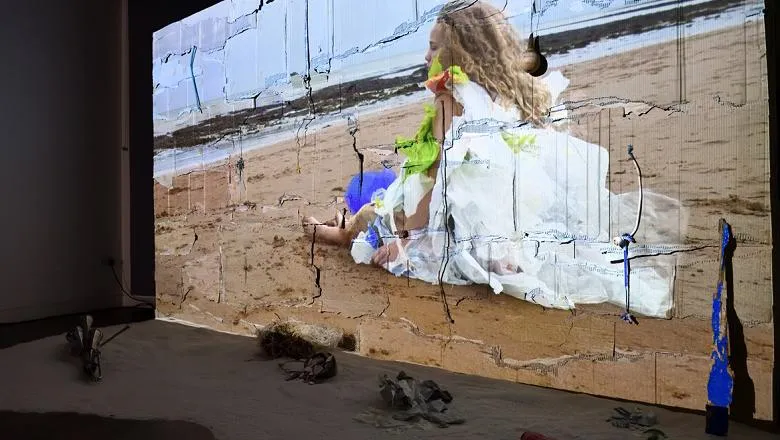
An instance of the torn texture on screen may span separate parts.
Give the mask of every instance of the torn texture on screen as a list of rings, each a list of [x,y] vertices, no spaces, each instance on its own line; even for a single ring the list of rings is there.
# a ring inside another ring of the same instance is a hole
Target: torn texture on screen
[[[636,193],[615,194],[609,191],[610,151],[568,134],[561,127],[541,131],[526,127],[516,114],[498,112],[483,103],[479,86],[468,84],[455,91],[468,114],[456,120],[448,137],[449,160],[464,162],[451,168],[452,175],[435,180],[433,204],[441,203],[438,190],[443,184],[453,189],[461,178],[464,190],[450,192],[452,208],[460,218],[452,247],[443,254],[444,218],[433,214],[426,239],[412,240],[403,257],[389,266],[391,272],[432,282],[489,284],[496,293],[505,292],[548,307],[569,308],[582,304],[609,302],[625,306],[622,293],[623,276],[609,242],[630,226],[637,201]],[[295,168],[301,173],[301,150],[310,143],[308,132],[343,112],[341,105],[334,114],[332,106],[318,109],[315,91],[387,71],[387,53],[394,53],[399,66],[410,62],[430,26],[444,3],[436,1],[385,2],[348,0],[336,1],[227,1],[156,32],[154,40],[155,114],[163,131],[194,124],[224,112],[248,109],[254,111],[232,119],[223,133],[203,137],[198,155],[172,154],[174,174],[240,152],[241,170],[239,181],[244,185],[243,167],[244,135],[252,136],[251,118],[278,108],[278,115],[289,120],[270,122],[294,129],[298,150]],[[685,250],[679,240],[687,235],[687,213],[678,200],[649,191],[646,196],[645,221],[637,237],[644,246],[656,247],[633,272],[634,310],[649,316],[666,317],[671,312],[676,260],[659,256]],[[649,101],[622,95],[554,102],[549,120],[574,124],[582,108],[622,107],[624,114],[641,117],[652,111],[680,112],[683,92],[674,97],[658,96]],[[562,10],[556,1],[506,2],[501,11],[520,28],[536,31],[553,26]],[[361,186],[365,155],[358,148],[358,119],[351,111],[346,117]],[[506,138],[496,137],[510,132],[533,139],[525,150],[512,154],[505,146]],[[676,18],[680,22],[694,20],[701,11],[668,8],[659,12]],[[377,227],[389,244],[397,236],[399,227],[391,221]],[[557,97],[564,91],[566,79],[557,72],[547,78]],[[639,47],[658,38],[665,28],[624,43]],[[583,60],[576,38],[565,49],[554,45],[573,59]],[[466,222],[490,207],[499,220]],[[591,2],[580,5],[593,11],[614,7],[610,1]],[[677,46],[676,56],[683,63],[684,47]],[[302,102],[297,110],[287,108],[296,98]],[[172,183],[172,175],[158,172],[159,178]],[[441,259],[453,259],[442,273]],[[680,40],[685,29],[672,29]],[[493,146],[477,155],[481,144]],[[497,263],[506,267],[497,271],[490,268]],[[515,268],[514,273],[504,273],[507,266]],[[190,137],[195,143],[199,134],[194,131]],[[512,189],[506,195],[495,188]],[[336,92],[349,95],[350,88]],[[379,18],[392,15],[396,21]],[[311,262],[319,279],[319,268]],[[392,206],[392,197],[384,205]]]
[[[155,195],[158,309],[232,332],[264,324],[281,316],[342,328],[359,336],[359,352],[369,356],[408,361],[557,388],[699,409],[706,399],[703,381],[710,364],[709,323],[718,268],[717,220],[724,217],[733,228],[735,242],[729,335],[747,348],[758,418],[770,413],[772,287],[766,51],[761,0],[662,1],[491,1],[517,30],[523,48],[530,33],[538,36],[549,67],[541,79],[555,95],[544,127],[534,127],[515,114],[495,110],[476,81],[459,83],[453,92],[466,109],[450,129],[441,155],[444,165],[426,179],[403,163],[412,156],[418,168],[431,162],[424,150],[410,152],[433,96],[424,59],[434,23],[444,2],[439,0],[239,0],[227,1],[157,31],[153,38],[154,57]],[[431,196],[428,222],[413,227],[393,214],[393,204],[413,215],[426,191]],[[638,172],[626,151],[629,144],[641,168],[643,204],[639,229],[634,231],[638,206]],[[341,249],[323,243],[332,228],[356,233]],[[374,260],[388,245],[405,240],[406,247],[385,265]],[[617,317],[626,311],[637,316],[641,327],[624,326]],[[467,65],[450,78],[477,78]],[[628,233],[636,241],[623,248],[618,244]],[[648,379],[639,384],[627,378],[639,375]]]
[[[433,283],[462,284],[489,284],[495,293],[505,293],[548,307],[569,309],[579,304],[611,303],[626,306],[623,288],[624,273],[607,254],[611,249],[610,220],[621,230],[630,231],[635,222],[638,193],[612,194],[607,190],[608,152],[603,148],[552,128],[546,130],[517,125],[518,114],[505,111],[494,104],[484,89],[472,81],[454,86],[454,95],[464,109],[464,115],[455,118],[444,142],[446,153],[433,185],[430,220],[425,228],[409,231],[409,239],[396,238],[404,227],[393,220],[397,209],[409,210],[409,194],[421,196],[431,188],[425,179],[398,179],[383,196],[383,206],[375,209],[380,219],[375,224],[386,244],[399,243],[400,250],[396,258],[386,268],[397,276],[409,276]],[[667,317],[672,307],[674,260],[656,257],[634,270],[632,290],[637,293],[631,307],[646,316]],[[637,237],[653,245],[672,245],[687,230],[687,214],[678,201],[648,191],[644,196],[644,221]],[[508,148],[504,133],[528,140],[527,148],[515,150]],[[353,255],[360,255],[357,247],[366,247],[360,235],[353,247]],[[667,248],[658,246],[656,252],[663,254]],[[563,90],[553,90],[557,97]],[[569,248],[565,243],[577,243]]]
[[[449,79],[430,72],[425,59],[432,30],[445,2],[441,0],[228,0],[153,33],[154,161],[158,308],[163,312],[230,331],[243,331],[284,316],[357,334],[361,354],[596,394],[699,409],[706,398],[703,382],[710,364],[709,323],[718,268],[717,220],[723,218],[732,226],[735,241],[729,334],[751,354],[745,364],[755,382],[756,414],[770,414],[771,396],[767,382],[771,370],[772,288],[766,48],[761,0],[629,1],[481,0],[495,6],[516,30],[523,50],[532,32],[548,65],[540,79],[554,95],[542,128],[492,105],[471,65],[450,72],[456,100],[466,107],[447,132],[445,146],[433,148],[422,127],[438,86],[446,87]],[[379,257],[396,243],[405,242],[404,252],[379,265]],[[423,224],[408,221],[422,205],[431,211]],[[417,172],[429,166],[436,151],[444,164],[428,175]],[[340,229],[350,238],[335,247],[325,240]],[[643,197],[639,228],[635,231],[640,187]],[[489,48],[474,39],[479,54],[489,59]],[[629,144],[641,171],[626,155]],[[462,0],[455,7],[477,3]]]

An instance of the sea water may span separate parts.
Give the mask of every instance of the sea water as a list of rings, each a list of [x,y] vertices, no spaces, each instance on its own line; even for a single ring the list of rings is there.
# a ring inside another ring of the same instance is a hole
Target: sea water
[[[306,117],[289,118],[277,126],[263,129],[256,133],[243,136],[238,143],[235,139],[226,139],[211,145],[161,151],[154,156],[154,178],[164,182],[174,175],[208,167],[237,155],[295,138]],[[670,26],[637,34],[599,40],[582,47],[548,57],[549,69],[554,70],[564,66],[588,61],[615,54],[675,40],[679,37],[681,28],[670,24]],[[429,93],[424,90],[402,96],[397,96],[376,102],[359,104],[336,114],[320,114],[307,126],[309,132],[337,124],[345,124],[347,119],[365,117],[387,109],[414,103],[420,103],[429,98]],[[352,67],[347,72],[334,72],[332,76],[338,78],[343,82],[375,77],[392,78],[411,74],[421,66],[416,60],[421,55],[407,53],[390,58]],[[760,17],[761,4],[747,6],[741,5],[716,14],[697,18],[682,26],[683,36],[688,37],[744,24],[749,21]],[[193,115],[174,121],[155,121],[156,128],[164,126],[170,130],[180,128],[223,113],[251,107],[251,103],[228,103],[219,101],[206,104],[208,116],[198,118]],[[587,21],[586,27],[664,10],[663,7],[636,12],[629,11]],[[290,100],[304,96],[308,91],[299,87],[295,89],[289,88],[279,92],[283,99]],[[548,33],[576,29],[577,23],[564,23],[547,28]],[[334,84],[326,81],[322,75],[313,79],[313,91]],[[706,2],[701,0],[687,3],[686,5]],[[665,8],[676,7],[676,3]]]

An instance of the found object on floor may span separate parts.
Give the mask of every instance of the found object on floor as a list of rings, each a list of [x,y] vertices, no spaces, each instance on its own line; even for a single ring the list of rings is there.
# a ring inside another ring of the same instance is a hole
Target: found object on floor
[[[292,362],[286,362],[279,365],[287,374],[286,380],[302,379],[305,382],[312,385],[334,377],[337,373],[337,364],[335,356],[329,352],[317,352],[303,361],[303,368],[291,368],[287,366]]]
[[[717,436],[727,436],[728,430],[729,408],[727,407],[707,404],[705,408],[705,433]]]
[[[393,419],[413,422],[422,418],[441,427],[446,427],[450,425],[466,423],[464,419],[453,414],[447,406],[453,399],[450,393],[441,389],[433,380],[427,380],[420,382],[407,375],[402,370],[394,380],[385,374],[380,377],[380,393],[384,401],[393,409],[403,411],[394,415]]]
[[[275,359],[286,357],[295,360],[300,360],[307,359],[315,354],[316,350],[313,344],[297,334],[291,324],[287,323],[275,323],[264,329],[258,331],[258,342],[262,352],[265,356]]]
[[[662,431],[654,428],[650,428],[642,432],[646,435],[645,440],[664,440],[668,438],[668,436]]]
[[[727,256],[732,239],[730,225],[723,219],[719,220],[719,230],[721,238],[720,249],[720,265],[716,291],[713,295],[711,324],[712,323],[713,338],[712,365],[709,376],[707,389],[708,393],[708,402],[706,406],[705,427],[705,432],[712,435],[726,436],[728,432],[729,416],[729,409],[732,399],[733,381],[728,360],[729,354],[727,313],[724,301],[724,290]]]
[[[89,378],[95,381],[100,381],[102,378],[100,343],[103,337],[102,331],[92,327],[93,319],[91,315],[85,315],[81,320],[80,324],[66,334],[66,339],[70,346],[72,354],[80,357],[83,366],[83,370]]]
[[[520,440],[556,440],[552,438],[539,433],[533,432],[525,432],[520,436]]]
[[[620,428],[646,428],[654,426],[658,423],[658,418],[654,413],[650,412],[646,413],[637,408],[633,412],[621,407],[614,408],[615,414],[607,420],[614,426]]]
[[[104,333],[99,329],[93,328],[93,319],[90,315],[86,315],[81,318],[80,324],[70,331],[66,332],[66,339],[69,345],[72,354],[79,357],[82,363],[83,370],[87,377],[95,381],[100,381],[102,378],[101,355],[101,348],[131,327],[127,325],[108,338],[103,340]]]
[[[337,365],[335,357],[332,353],[318,350],[324,348],[319,344],[315,344],[307,340],[297,331],[293,323],[288,322],[272,323],[266,328],[258,330],[258,343],[263,355],[272,359],[285,358],[293,359],[292,361],[284,362],[278,366],[287,374],[287,380],[301,379],[310,384],[315,384],[334,377],[337,373]],[[300,364],[296,367],[291,367],[292,362]]]

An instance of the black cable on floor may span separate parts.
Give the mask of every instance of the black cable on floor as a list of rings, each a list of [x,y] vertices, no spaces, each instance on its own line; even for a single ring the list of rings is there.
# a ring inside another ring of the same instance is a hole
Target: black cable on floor
[[[154,308],[155,304],[138,298],[131,293],[127,291],[123,284],[119,275],[117,272],[115,263],[111,261],[110,265],[112,273],[116,282],[120,289],[123,294],[132,300],[141,303],[132,307],[139,307],[146,306]]]

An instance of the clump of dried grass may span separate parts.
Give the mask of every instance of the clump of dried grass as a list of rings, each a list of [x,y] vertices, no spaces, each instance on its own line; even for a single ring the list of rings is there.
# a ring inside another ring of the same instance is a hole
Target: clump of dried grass
[[[260,349],[263,356],[274,359],[283,358],[288,358],[297,360],[309,358],[317,351],[317,347],[312,343],[303,338],[296,330],[294,324],[287,322],[273,323],[265,328],[258,330],[257,336]]]

